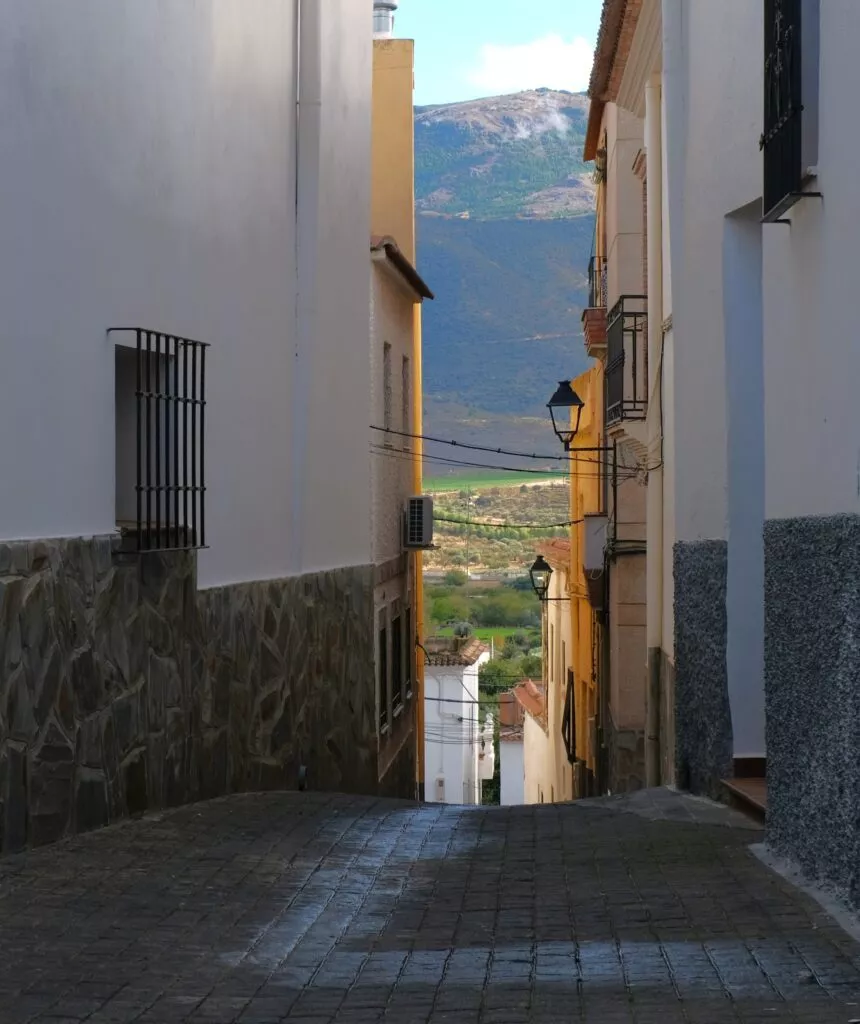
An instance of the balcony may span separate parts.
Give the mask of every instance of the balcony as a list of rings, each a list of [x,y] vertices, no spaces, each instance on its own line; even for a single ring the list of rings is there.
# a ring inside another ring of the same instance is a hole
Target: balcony
[[[627,295],[621,297],[609,313],[607,327],[607,354],[605,374],[606,399],[605,404],[605,422],[607,429],[632,420],[644,420],[647,409],[648,368],[647,357],[647,300],[645,296]]]
[[[606,259],[592,256],[589,262],[589,283],[588,306],[583,311],[582,320],[586,349],[590,357],[596,357],[604,352],[607,342],[607,319],[606,314],[607,272]]]

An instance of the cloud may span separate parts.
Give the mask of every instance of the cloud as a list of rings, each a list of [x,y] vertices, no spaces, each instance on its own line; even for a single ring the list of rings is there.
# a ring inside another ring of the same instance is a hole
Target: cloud
[[[468,75],[469,83],[486,95],[504,94],[542,87],[578,92],[587,89],[593,58],[593,44],[583,37],[575,37],[569,42],[555,33],[527,43],[509,46],[486,44],[480,50],[479,64]]]

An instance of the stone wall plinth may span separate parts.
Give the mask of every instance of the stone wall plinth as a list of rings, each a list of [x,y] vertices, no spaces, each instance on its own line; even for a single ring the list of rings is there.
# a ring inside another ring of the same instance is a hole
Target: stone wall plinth
[[[301,777],[309,789],[414,796],[414,731],[384,779],[378,777],[373,626],[373,568],[369,566],[197,592],[195,554],[182,552],[121,559],[110,536],[89,539],[0,544],[0,849],[7,851],[47,842],[147,810],[244,790],[299,787]]]

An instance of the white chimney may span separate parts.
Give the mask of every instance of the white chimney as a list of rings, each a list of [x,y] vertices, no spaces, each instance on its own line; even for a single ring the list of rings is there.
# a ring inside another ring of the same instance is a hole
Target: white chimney
[[[393,38],[395,13],[399,5],[399,0],[373,0],[373,34],[375,39],[388,39]]]

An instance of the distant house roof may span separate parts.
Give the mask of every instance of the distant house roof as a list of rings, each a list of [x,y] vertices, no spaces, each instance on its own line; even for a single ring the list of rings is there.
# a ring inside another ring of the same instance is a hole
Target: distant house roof
[[[433,300],[435,296],[402,251],[392,236],[371,236],[370,244],[371,252],[378,254],[386,259],[413,291],[423,298]]]
[[[605,104],[616,99],[642,6],[642,0],[604,0],[588,91],[591,102],[584,146],[584,159],[589,162],[595,158],[598,147],[600,131]]]
[[[523,720],[524,711],[522,706],[517,700],[515,693],[511,690],[499,694],[498,703],[499,721],[500,727],[521,727]]]
[[[529,680],[525,680],[514,688],[514,693],[518,702],[532,717],[539,720],[543,725],[546,715],[546,695],[544,686]]]
[[[569,570],[570,564],[571,544],[569,539],[564,539],[559,538],[551,540],[545,541],[538,545],[536,550],[549,562],[553,569],[566,571]]]
[[[452,637],[434,637],[426,639],[425,644],[426,657],[425,663],[430,666],[470,666],[476,663],[482,655],[490,650],[476,637],[470,637],[462,640]]]

